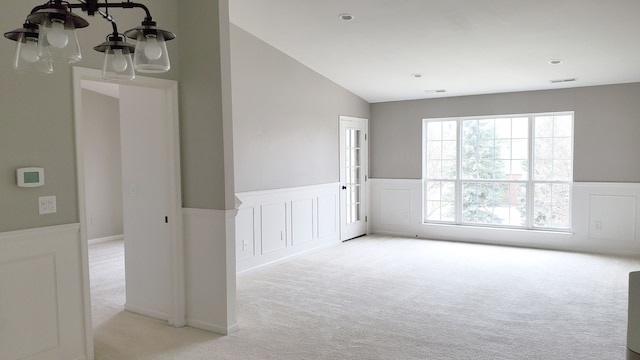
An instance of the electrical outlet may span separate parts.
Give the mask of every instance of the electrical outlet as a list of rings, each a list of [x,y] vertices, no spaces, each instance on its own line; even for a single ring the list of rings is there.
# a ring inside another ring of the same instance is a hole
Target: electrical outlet
[[[243,243],[243,250],[247,250],[248,246],[249,245],[247,240],[244,240]]]
[[[600,221],[594,221],[594,229],[598,231],[602,231],[602,222]]]

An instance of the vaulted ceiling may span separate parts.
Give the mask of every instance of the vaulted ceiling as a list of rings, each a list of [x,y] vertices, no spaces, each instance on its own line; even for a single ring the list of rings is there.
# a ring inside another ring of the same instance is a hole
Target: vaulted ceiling
[[[311,0],[231,0],[231,22],[247,31],[371,103],[400,100],[548,89],[634,82],[640,81],[640,0]],[[349,21],[341,20],[340,14],[350,14],[354,18]],[[550,64],[555,60],[560,60],[560,64]]]

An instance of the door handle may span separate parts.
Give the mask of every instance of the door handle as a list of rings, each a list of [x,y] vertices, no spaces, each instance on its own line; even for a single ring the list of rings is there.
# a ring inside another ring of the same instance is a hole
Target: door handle
[[[347,188],[344,184],[342,187],[342,190],[346,190]]]

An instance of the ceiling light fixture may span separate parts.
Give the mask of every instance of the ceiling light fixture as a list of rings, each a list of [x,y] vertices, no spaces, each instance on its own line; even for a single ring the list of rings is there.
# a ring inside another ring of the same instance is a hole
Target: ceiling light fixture
[[[577,81],[577,78],[568,78],[564,79],[560,79],[550,80],[550,83],[559,83],[572,82]]]
[[[146,73],[156,73],[165,72],[170,69],[170,63],[165,42],[175,38],[175,34],[165,30],[158,29],[148,9],[145,5],[128,1],[119,3],[110,3],[106,0],[102,3],[97,0],[78,0],[79,4],[60,0],[51,0],[44,4],[33,8],[22,27],[4,34],[6,38],[17,42],[13,68],[21,72],[30,72],[53,73],[53,61],[62,61],[73,63],[80,61],[82,57],[75,29],[87,27],[89,23],[81,17],[73,13],[72,9],[79,9],[92,17],[97,13],[112,24],[113,32],[107,36],[107,40],[93,49],[105,53],[103,68],[103,78],[110,80],[134,80],[136,71]],[[141,26],[127,31],[123,34],[119,33],[115,22],[108,12],[108,8],[142,9],[146,14]],[[126,38],[136,39],[136,46],[127,43]]]
[[[345,21],[352,21],[354,18],[355,17],[351,14],[347,13],[343,13],[339,15],[339,19]]]

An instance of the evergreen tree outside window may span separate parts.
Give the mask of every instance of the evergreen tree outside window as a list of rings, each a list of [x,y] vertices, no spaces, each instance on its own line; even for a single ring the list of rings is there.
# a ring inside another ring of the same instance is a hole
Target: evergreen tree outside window
[[[571,222],[571,197],[573,145],[573,112],[562,113],[485,117],[437,119],[424,119],[424,143],[423,180],[424,186],[424,222],[537,229],[570,230]]]

